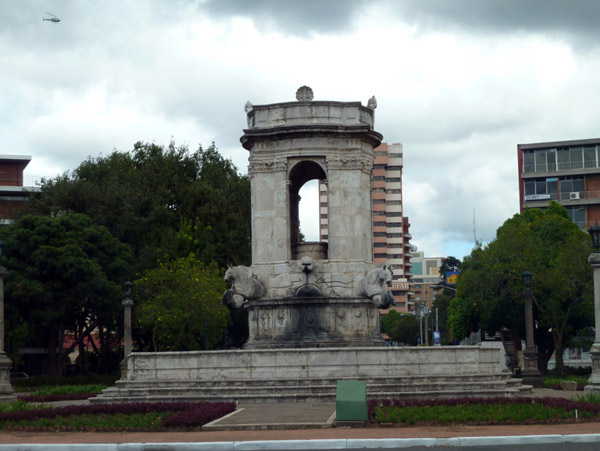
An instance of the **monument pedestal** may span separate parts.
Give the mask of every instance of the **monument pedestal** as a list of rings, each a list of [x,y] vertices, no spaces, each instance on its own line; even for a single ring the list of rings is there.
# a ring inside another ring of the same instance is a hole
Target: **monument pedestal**
[[[250,349],[310,348],[363,347],[383,346],[385,343],[379,332],[379,311],[368,298],[341,298],[315,297],[313,298],[297,298],[250,300],[247,305],[249,313],[249,339],[243,348]]]

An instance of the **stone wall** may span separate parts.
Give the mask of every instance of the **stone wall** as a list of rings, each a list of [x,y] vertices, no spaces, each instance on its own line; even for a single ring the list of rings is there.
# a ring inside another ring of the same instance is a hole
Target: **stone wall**
[[[506,373],[499,350],[474,346],[456,347],[433,347],[306,349],[293,349],[155,353],[133,353],[129,355],[127,379],[138,381],[166,381],[171,380],[188,381],[281,380],[300,378],[351,378],[421,376],[448,376],[480,374],[485,375]]]

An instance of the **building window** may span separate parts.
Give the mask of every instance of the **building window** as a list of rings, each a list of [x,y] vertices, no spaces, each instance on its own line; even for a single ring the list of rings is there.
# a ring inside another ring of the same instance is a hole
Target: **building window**
[[[385,236],[388,238],[400,238],[402,237],[402,233],[385,233]]]
[[[394,227],[402,227],[402,223],[395,223],[389,222],[391,223],[387,223],[387,226],[391,228]]]
[[[374,258],[387,258],[387,254],[385,253],[375,253],[374,256]]]
[[[386,232],[374,232],[373,236],[376,237],[385,237],[387,236]]]
[[[328,218],[328,214],[324,213],[319,216],[323,219],[324,219]]]
[[[525,192],[525,201],[542,200],[552,199],[553,200],[558,200],[558,178],[554,177],[555,178],[533,179],[526,180],[524,184]]]
[[[386,168],[386,164],[374,164],[373,167],[375,169],[384,169]]]
[[[386,222],[374,221],[373,224],[373,226],[377,227],[378,226],[386,226]]]
[[[556,171],[556,149],[542,149],[538,150],[526,151],[523,153],[524,163],[523,172],[527,173],[530,172],[539,172]]]
[[[571,176],[569,177],[561,177],[560,182],[560,186],[561,200],[579,199],[584,197],[584,180],[582,176]]]
[[[401,180],[401,178],[399,177],[388,177],[390,178],[385,178],[385,181],[388,182],[400,182]]]
[[[391,189],[387,190],[388,193],[391,194],[401,194],[401,189]]]
[[[400,212],[387,212],[387,217],[401,217],[402,215],[402,213]]]
[[[386,215],[386,211],[375,211],[374,209],[373,214],[375,216],[381,216],[385,217]]]
[[[401,205],[401,201],[387,201],[387,205],[392,206]]]
[[[323,207],[327,207],[328,205],[328,203],[326,202],[320,202],[320,206]]]
[[[387,166],[387,171],[400,171],[402,168],[402,166],[397,166],[397,165],[395,166]]]
[[[402,153],[389,153],[389,158],[402,158]]]
[[[385,193],[386,191],[386,189],[384,188],[373,188],[372,191],[374,193]]]
[[[384,181],[385,179],[385,177],[383,176],[373,176],[372,179],[372,181]]]
[[[378,247],[379,248],[383,247],[387,247],[387,244],[386,243],[376,242],[375,244],[374,242],[374,247]]]
[[[586,212],[584,207],[574,206],[568,206],[566,208],[570,218],[575,223],[582,228],[586,226]]]
[[[386,200],[384,199],[373,199],[373,204],[385,204],[386,202]]]

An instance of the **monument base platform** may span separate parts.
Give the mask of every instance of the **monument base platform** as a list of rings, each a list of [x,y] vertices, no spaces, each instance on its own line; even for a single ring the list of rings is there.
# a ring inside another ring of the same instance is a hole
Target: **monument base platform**
[[[288,349],[150,353],[133,353],[128,357],[126,378],[117,381],[116,387],[107,389],[99,396],[90,400],[95,403],[154,401],[215,401],[262,402],[302,402],[335,401],[337,379],[366,380],[368,399],[403,398],[513,396],[532,387],[520,386],[520,379],[513,379],[501,363],[499,349],[466,346],[462,347],[384,347]]]

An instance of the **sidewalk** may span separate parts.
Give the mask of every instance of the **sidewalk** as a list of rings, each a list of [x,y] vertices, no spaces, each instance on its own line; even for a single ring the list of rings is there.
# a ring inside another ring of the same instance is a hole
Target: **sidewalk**
[[[420,439],[419,443],[425,443],[422,439],[443,439],[473,437],[495,437],[492,442],[497,443],[497,437],[552,436],[556,440],[564,440],[564,436],[588,434],[600,434],[600,423],[580,423],[541,425],[479,426],[429,426],[346,428],[330,427],[334,419],[335,403],[283,403],[281,404],[261,404],[241,405],[239,410],[208,425],[201,431],[184,431],[117,433],[12,432],[0,431],[0,444],[93,444],[154,443],[186,443],[219,442],[230,443],[265,441],[299,440],[414,439]],[[542,389],[534,390],[533,397],[561,397],[574,398],[581,395],[581,392],[566,392]],[[600,436],[587,436],[586,440],[600,441]],[[244,448],[237,445],[236,449]],[[336,441],[338,447],[342,446]],[[0,445],[0,451],[4,448]]]

